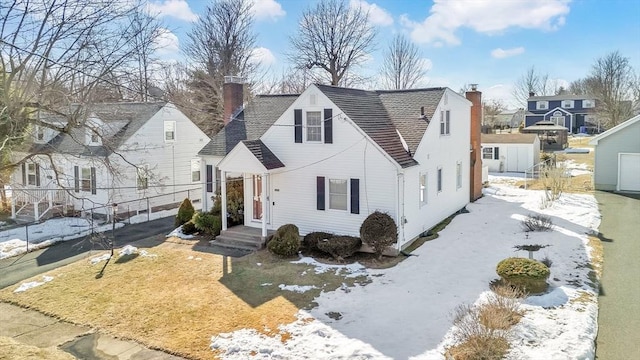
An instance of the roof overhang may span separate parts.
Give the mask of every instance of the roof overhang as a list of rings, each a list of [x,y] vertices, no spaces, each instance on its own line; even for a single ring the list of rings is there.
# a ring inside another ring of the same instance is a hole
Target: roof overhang
[[[598,145],[599,141],[611,135],[632,125],[640,120],[640,115],[637,115],[626,121],[621,123],[614,127],[596,136],[590,140],[589,145]]]
[[[218,163],[218,167],[223,171],[245,173],[268,173],[275,169],[281,168],[285,166],[265,144],[260,140],[247,140],[239,143]]]

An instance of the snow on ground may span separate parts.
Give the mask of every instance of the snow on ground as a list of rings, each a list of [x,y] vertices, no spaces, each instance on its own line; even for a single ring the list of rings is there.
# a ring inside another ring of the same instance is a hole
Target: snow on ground
[[[411,256],[393,268],[381,270],[368,270],[357,264],[351,271],[340,265],[321,265],[306,257],[296,262],[316,265],[316,271],[356,272],[370,276],[371,283],[365,286],[357,286],[348,291],[323,292],[314,300],[319,305],[308,312],[299,311],[297,322],[280,326],[280,332],[292,336],[284,343],[278,336],[268,337],[252,329],[245,329],[212,337],[211,347],[221,351],[224,359],[353,359],[443,359],[443,349],[453,344],[451,314],[459,304],[474,304],[485,296],[490,281],[497,278],[495,267],[500,260],[514,256],[528,257],[527,251],[514,251],[514,245],[536,244],[551,245],[535,254],[537,260],[547,257],[552,260],[549,292],[538,296],[531,296],[524,300],[522,306],[527,312],[515,330],[508,359],[593,359],[597,326],[597,294],[589,282],[587,263],[590,259],[587,235],[599,227],[600,217],[594,196],[577,194],[563,194],[562,198],[546,209],[541,209],[542,192],[515,188],[512,184],[519,180],[502,173],[500,177],[490,176],[490,187],[485,190],[485,196],[467,207],[469,213],[459,215],[440,233],[440,237],[421,245]],[[550,216],[554,224],[553,231],[524,234],[520,221],[528,215],[539,213]]]
[[[169,237],[177,237],[181,239],[190,239],[194,237],[193,235],[188,235],[183,233],[182,230],[182,226],[179,226],[168,234],[166,235],[167,239]]]
[[[53,280],[54,278],[50,276],[45,275],[42,282],[37,281],[33,281],[25,283],[22,283],[18,288],[14,290],[14,293],[18,293],[26,291],[30,289],[44,284]]]
[[[126,245],[117,252],[119,257],[132,255],[137,254],[144,257],[157,257],[157,254],[150,253],[145,250],[140,250],[136,247],[130,245]],[[105,254],[88,259],[92,266],[103,261],[109,260],[111,257],[110,253],[105,253]]]
[[[174,209],[166,210],[156,212],[148,213],[150,214],[145,213],[139,214],[126,219],[126,223],[133,224],[141,223],[153,220],[167,217],[176,215],[178,211],[178,207]]]
[[[299,285],[289,285],[281,284],[280,283],[279,288],[284,291],[289,291],[299,293],[303,293],[317,288],[316,286],[310,285],[301,286]]]
[[[91,234],[92,230],[92,224],[88,219],[67,217],[61,218],[50,219],[44,222],[26,227],[21,227],[13,228],[8,230],[0,231],[0,259],[13,256],[27,252],[27,229],[28,231],[28,249],[32,250],[49,246],[57,242],[71,240]],[[103,232],[112,230],[112,224],[108,224],[100,225],[94,224],[93,232]],[[116,223],[116,229],[125,225],[121,223]]]

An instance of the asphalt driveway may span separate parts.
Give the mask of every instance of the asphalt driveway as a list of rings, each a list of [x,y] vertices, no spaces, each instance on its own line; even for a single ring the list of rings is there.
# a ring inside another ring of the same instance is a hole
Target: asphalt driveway
[[[91,250],[102,250],[102,247],[96,247],[85,237],[55,244],[50,247],[13,257],[0,260],[0,289],[20,281],[81,259]],[[115,231],[115,246],[121,246],[128,243],[148,238],[155,235],[166,234],[174,229],[174,216],[143,223],[127,225]],[[111,231],[105,234],[111,237]]]
[[[598,335],[596,341],[596,358],[604,360],[615,360],[640,359],[640,347],[637,342],[640,337],[640,195],[628,196],[605,192],[596,192],[595,196],[599,204],[602,219],[599,231],[604,249],[604,263],[599,300]]]

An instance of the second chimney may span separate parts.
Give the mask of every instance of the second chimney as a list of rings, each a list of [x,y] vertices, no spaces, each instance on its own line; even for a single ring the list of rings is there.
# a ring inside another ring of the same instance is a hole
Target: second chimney
[[[232,117],[243,105],[243,86],[244,80],[242,77],[234,76],[224,76],[223,93],[223,99],[224,123],[225,127],[232,119]]]
[[[471,90],[466,92],[466,97],[472,104],[470,111],[470,127],[471,131],[470,142],[470,201],[474,201],[482,196],[482,171],[481,148],[481,139],[482,105],[482,93],[477,90],[477,84],[471,84]]]

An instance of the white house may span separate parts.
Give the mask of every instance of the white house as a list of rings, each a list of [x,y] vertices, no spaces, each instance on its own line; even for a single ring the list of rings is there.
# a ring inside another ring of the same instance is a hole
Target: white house
[[[358,236],[360,226],[368,215],[377,210],[389,213],[398,225],[398,250],[421,234],[466,205],[470,198],[470,101],[449,88],[437,88],[391,91],[368,91],[324,85],[312,85],[299,95],[275,96],[259,96],[243,107],[200,153],[209,176],[204,191],[204,198],[209,199],[216,187],[213,174],[219,169],[223,210],[225,214],[226,179],[230,176],[242,176],[244,180],[244,225],[261,229],[262,236],[284,224],[293,223],[299,227],[301,235],[315,231]],[[223,233],[227,228],[226,219],[223,219]],[[211,202],[206,202],[204,208],[210,208]]]
[[[595,146],[594,181],[594,188],[601,190],[628,192],[635,192],[640,191],[640,114],[594,137],[589,143]]]
[[[538,136],[534,134],[481,134],[482,160],[483,164],[487,165],[490,172],[524,172],[540,162],[540,141]]]
[[[118,213],[148,211],[150,206],[159,207],[181,202],[190,191],[193,198],[200,199],[202,183],[198,151],[211,139],[188,118],[172,104],[163,102],[149,103],[105,103],[71,107],[69,114],[86,125],[74,128],[68,133],[61,133],[49,128],[36,128],[33,132],[33,141],[22,150],[22,154],[37,154],[24,163],[13,175],[14,205],[13,217],[26,213],[38,218],[58,204],[80,211],[103,206],[103,210],[95,209],[100,213],[109,212],[111,204],[119,204]],[[40,120],[60,126],[67,125],[68,116],[42,115]],[[152,198],[151,202],[140,199]]]

